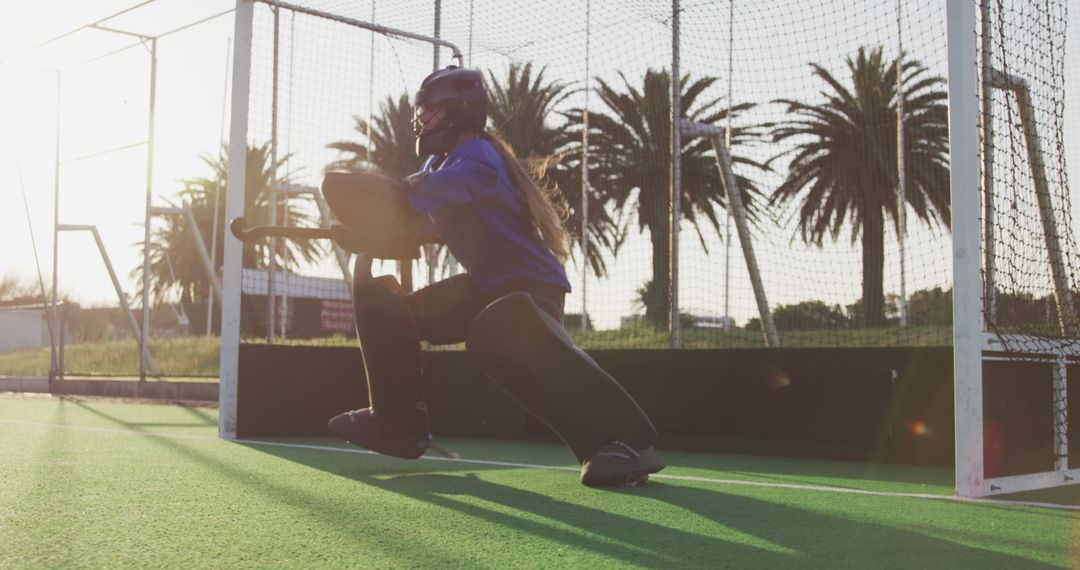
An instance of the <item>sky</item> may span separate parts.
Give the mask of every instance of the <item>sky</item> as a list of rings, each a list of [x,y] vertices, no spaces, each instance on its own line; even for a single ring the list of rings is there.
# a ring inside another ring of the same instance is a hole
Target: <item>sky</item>
[[[0,140],[0,178],[4,189],[0,214],[0,231],[8,246],[0,260],[0,271],[25,277],[37,275],[21,191],[25,187],[38,254],[48,283],[51,274],[55,139],[57,116],[57,73],[51,70],[61,66],[60,224],[96,224],[127,292],[135,292],[128,272],[139,263],[133,243],[141,240],[146,193],[149,81],[149,52],[135,37],[89,29],[45,47],[25,52],[30,47],[138,3],[130,1],[86,1],[13,2],[0,26]],[[220,147],[227,50],[233,24],[231,13],[159,40],[153,174],[154,206],[160,206],[179,189],[178,180],[205,174],[199,155]],[[116,297],[101,259],[89,235],[83,233],[60,235],[60,291],[81,302],[89,304],[115,304]],[[154,35],[233,8],[232,3],[224,0],[164,1],[126,17],[122,16],[102,25]],[[79,63],[117,50],[123,50],[90,63]]]
[[[30,228],[47,282],[51,273],[55,134],[58,107],[61,127],[60,223],[97,225],[127,293],[138,287],[128,274],[138,264],[147,186],[149,52],[129,35],[88,29],[45,47],[27,50],[46,40],[140,3],[135,0],[40,0],[36,2],[8,2],[0,26],[0,233],[5,245],[0,272],[32,278],[36,273]],[[726,99],[729,84],[735,101],[767,102],[782,97],[813,99],[821,88],[806,71],[810,60],[839,71],[843,55],[866,43],[896,44],[894,0],[851,2],[793,0],[789,5],[736,2],[735,26],[729,29],[728,2],[683,2],[683,69],[722,78],[711,94]],[[548,75],[580,86],[587,73],[618,84],[618,70],[630,76],[670,62],[669,9],[661,2],[591,2],[587,24],[584,2],[562,2],[556,7],[476,0],[443,0],[443,35],[465,50],[474,66],[498,72],[514,61],[548,65]],[[280,68],[289,88],[280,94],[279,143],[296,157],[289,166],[296,180],[316,185],[320,167],[336,157],[324,144],[353,137],[352,116],[366,114],[374,102],[411,90],[431,68],[431,47],[377,37],[371,52],[371,35],[302,18],[282,18]],[[101,25],[154,36],[211,17],[211,19],[158,40],[152,191],[153,205],[162,206],[182,187],[179,180],[207,174],[199,156],[216,153],[228,131],[226,71],[233,26],[231,10],[231,0],[157,0]],[[822,250],[806,247],[793,238],[790,210],[774,213],[778,227],[755,232],[755,247],[771,305],[814,298],[845,305],[858,297],[860,257],[846,237]],[[588,309],[600,327],[617,327],[621,316],[634,312],[633,298],[650,273],[648,236],[639,233],[631,211],[629,237],[608,278],[588,280]],[[725,247],[711,229],[705,229],[704,247],[691,226],[683,224],[681,295],[684,310],[720,316],[725,278]],[[86,235],[62,234],[60,240],[60,291],[84,304],[115,304],[115,295],[96,249]],[[908,238],[907,291],[947,284],[949,272],[948,236],[913,223]],[[935,70],[944,67],[944,3],[904,2],[906,48]],[[250,141],[268,139],[270,12],[260,5],[256,13]],[[375,1],[378,23],[429,34],[431,3]],[[730,259],[731,313],[740,323],[757,314],[737,242]],[[364,20],[371,19],[370,1],[319,0],[311,4]],[[1069,28],[1067,87],[1080,77],[1080,25]],[[887,292],[899,291],[899,255],[889,252],[886,273]],[[1076,107],[1067,106],[1065,143],[1076,146],[1079,119]],[[580,274],[569,266],[576,292],[568,301],[568,312],[581,311]],[[767,120],[778,108],[762,103],[759,114],[742,120]],[[749,152],[764,161],[776,150],[763,143]],[[301,268],[307,274],[334,275],[334,265]],[[63,67],[61,97],[58,103],[56,67]],[[1080,181],[1079,161],[1072,161],[1070,179]],[[765,187],[779,183],[776,174],[760,178]],[[586,29],[590,30],[590,59],[584,59]],[[888,252],[899,251],[895,236],[889,235]],[[1073,15],[1080,14],[1080,1],[1070,0]],[[31,215],[28,228],[22,189]],[[582,104],[579,91],[567,103]]]

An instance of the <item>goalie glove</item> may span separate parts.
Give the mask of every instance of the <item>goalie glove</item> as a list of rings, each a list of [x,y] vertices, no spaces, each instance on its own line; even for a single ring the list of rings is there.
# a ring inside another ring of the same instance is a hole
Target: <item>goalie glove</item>
[[[405,177],[400,181],[407,191],[412,189],[419,185],[428,175],[429,171],[423,170]]]

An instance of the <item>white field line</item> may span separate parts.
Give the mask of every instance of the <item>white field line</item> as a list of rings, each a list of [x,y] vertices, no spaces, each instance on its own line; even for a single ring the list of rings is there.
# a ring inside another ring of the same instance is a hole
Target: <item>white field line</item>
[[[964,503],[1023,506],[1080,512],[1080,506],[1050,503],[986,498],[982,499],[971,499],[950,495],[878,491],[827,486],[736,480],[696,476],[653,474],[649,477],[655,479],[696,482],[718,485],[757,487],[831,493],[948,501]],[[107,428],[101,428],[0,419],[0,424],[17,425],[88,432],[108,433],[174,439],[185,439],[215,442],[224,440],[213,436],[174,434]],[[453,458],[425,455],[420,460],[436,461],[500,467],[577,472],[581,469],[575,466],[561,466],[463,458]],[[232,442],[259,446],[280,447],[340,453],[368,455],[379,455],[374,452],[362,449],[245,439],[236,439]]]

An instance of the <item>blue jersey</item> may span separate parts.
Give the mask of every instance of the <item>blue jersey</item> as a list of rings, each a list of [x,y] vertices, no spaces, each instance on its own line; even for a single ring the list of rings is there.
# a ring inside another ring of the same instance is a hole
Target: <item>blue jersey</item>
[[[524,200],[512,183],[503,160],[490,141],[477,138],[463,141],[447,157],[439,168],[409,190],[409,203],[414,210],[430,218],[442,240],[483,291],[489,291],[508,282],[525,279],[552,283],[569,292],[571,288],[563,266],[547,246],[533,224]]]

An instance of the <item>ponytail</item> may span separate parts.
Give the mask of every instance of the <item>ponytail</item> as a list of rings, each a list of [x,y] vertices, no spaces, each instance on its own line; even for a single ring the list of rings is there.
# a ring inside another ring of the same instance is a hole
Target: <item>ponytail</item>
[[[531,160],[528,168],[519,160],[513,150],[505,140],[493,130],[481,134],[480,138],[492,143],[505,164],[511,180],[513,184],[523,198],[532,223],[547,246],[562,263],[570,257],[570,237],[562,222],[567,218],[567,211],[561,200],[561,195],[558,188],[545,185],[537,182],[543,178],[550,159]]]

